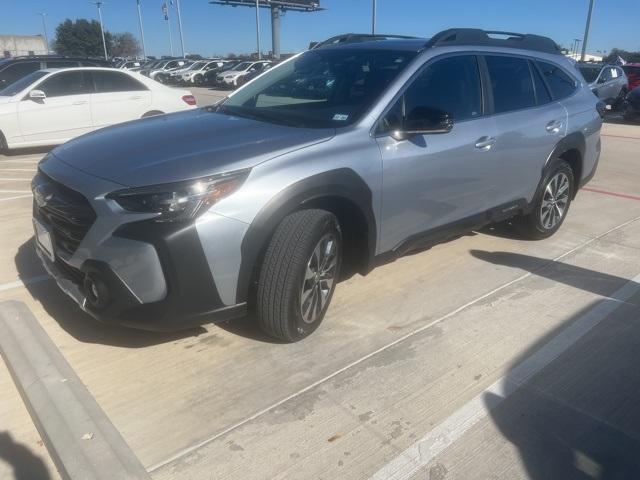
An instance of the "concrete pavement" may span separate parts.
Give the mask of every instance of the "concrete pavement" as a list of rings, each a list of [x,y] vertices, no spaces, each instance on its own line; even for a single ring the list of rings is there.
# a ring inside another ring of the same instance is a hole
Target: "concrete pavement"
[[[631,296],[551,360],[520,389],[483,414],[434,455],[421,454],[424,439],[477,398],[496,403],[486,390],[594,309],[640,273],[640,188],[640,126],[604,125],[602,164],[588,191],[580,192],[560,233],[541,243],[518,240],[500,230],[483,231],[405,258],[340,284],[324,325],[306,341],[293,345],[274,344],[257,332],[250,320],[167,335],[97,325],[45,279],[33,252],[28,186],[39,152],[0,158],[0,220],[4,230],[0,242],[0,298],[24,301],[148,470],[158,479],[368,478],[397,461],[403,452],[418,452],[416,467],[406,478],[587,478],[597,472],[632,471],[640,425],[635,407],[640,395],[634,345],[639,334],[639,295]],[[3,366],[0,371],[0,427],[54,473]],[[0,479],[10,471],[0,457]]]

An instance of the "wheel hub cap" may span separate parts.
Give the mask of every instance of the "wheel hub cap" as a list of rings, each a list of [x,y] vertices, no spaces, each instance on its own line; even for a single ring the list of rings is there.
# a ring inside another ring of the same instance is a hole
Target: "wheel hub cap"
[[[548,230],[554,228],[564,217],[569,200],[570,188],[570,184],[568,176],[564,172],[560,172],[551,178],[544,190],[540,212],[540,218],[542,226]]]

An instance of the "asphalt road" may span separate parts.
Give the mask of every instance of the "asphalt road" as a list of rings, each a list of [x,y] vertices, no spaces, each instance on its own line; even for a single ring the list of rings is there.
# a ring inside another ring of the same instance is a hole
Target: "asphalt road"
[[[340,284],[323,326],[307,340],[290,346],[273,343],[256,331],[250,319],[173,334],[156,334],[100,325],[83,313],[44,276],[33,249],[29,184],[43,151],[29,151],[0,157],[0,298],[24,301],[147,469],[155,479],[361,479],[370,478],[461,479],[640,478],[640,348],[640,126],[606,124],[603,131],[603,152],[597,176],[578,196],[562,229],[552,239],[536,242],[523,241],[504,230],[487,229],[381,267],[366,277],[356,276]],[[26,479],[47,469],[51,478],[58,477],[4,366],[0,361],[0,478],[12,478],[14,466]],[[221,94],[206,89],[194,92],[203,104]]]

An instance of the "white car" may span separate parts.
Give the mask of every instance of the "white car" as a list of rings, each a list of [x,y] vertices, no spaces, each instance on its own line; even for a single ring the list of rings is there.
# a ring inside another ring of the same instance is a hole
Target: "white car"
[[[156,66],[150,71],[149,71],[147,76],[152,79],[156,79],[156,75],[169,72],[188,67],[192,62],[187,60],[170,60]]]
[[[214,68],[218,68],[224,65],[225,62],[221,60],[213,60],[209,61],[205,60],[206,61],[198,61],[189,66],[188,68],[176,71],[171,74],[171,80],[175,83],[192,83],[200,85],[204,82],[204,76],[206,72]]]
[[[217,76],[217,83],[219,83],[228,86],[238,86],[238,78],[250,72],[263,70],[271,63],[267,61],[255,61],[257,62],[247,61],[239,64],[231,70],[225,71]]]
[[[0,150],[15,148],[61,144],[72,138],[109,125],[159,114],[196,108],[195,98],[189,91],[166,87],[135,72],[106,68],[67,68],[36,71],[0,90]]]

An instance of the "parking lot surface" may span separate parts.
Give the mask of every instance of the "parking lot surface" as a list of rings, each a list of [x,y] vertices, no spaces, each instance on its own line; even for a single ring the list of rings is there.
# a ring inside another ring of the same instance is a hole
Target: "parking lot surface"
[[[29,182],[44,151],[17,152],[0,157],[0,299],[25,302],[139,458],[155,479],[349,479],[374,478],[459,479],[636,478],[640,477],[640,373],[640,276],[640,127],[611,123],[603,126],[603,151],[596,178],[578,195],[561,230],[551,239],[536,242],[519,240],[507,229],[488,229],[410,256],[340,284],[324,323],[316,333],[297,345],[275,344],[256,330],[250,319],[169,334],[151,333],[101,325],[88,317],[45,276],[33,249]],[[47,469],[51,478],[58,476],[4,365],[0,362],[0,478],[11,477],[11,469]],[[211,103],[227,93],[194,88],[199,103]]]

